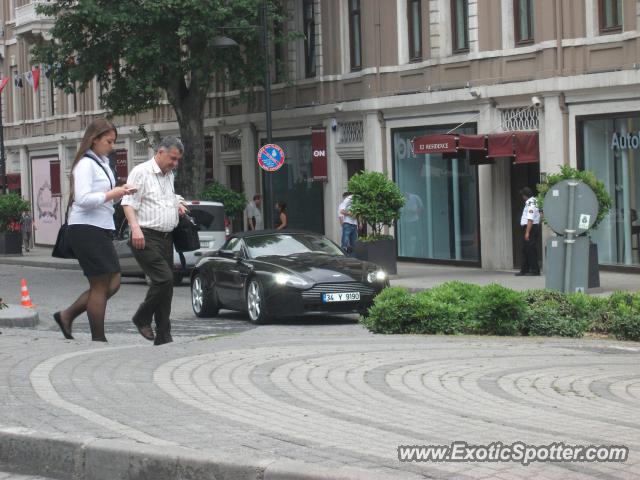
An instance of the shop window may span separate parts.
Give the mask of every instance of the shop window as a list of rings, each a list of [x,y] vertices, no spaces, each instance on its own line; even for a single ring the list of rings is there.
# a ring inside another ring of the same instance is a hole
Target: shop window
[[[622,11],[623,13],[622,4],[622,0],[599,0],[599,8],[600,30],[601,34],[617,33],[622,31]]]
[[[468,0],[451,0],[452,24],[453,50],[454,53],[463,53],[469,51],[468,16]]]
[[[414,138],[429,134],[441,133],[450,130],[451,126],[400,129],[392,131],[394,179],[405,197],[405,203],[397,227],[398,257],[436,261],[463,262],[477,264],[480,260],[480,235],[478,205],[478,185],[477,168],[466,155],[454,156],[439,154],[415,154],[411,142]],[[457,132],[475,134],[474,128],[460,128]]]
[[[349,0],[349,18],[350,48],[351,70],[360,70],[362,67],[362,49],[361,26],[361,19],[360,0]]]
[[[316,76],[316,30],[314,10],[314,6],[315,0],[303,0],[303,22],[304,38],[305,60],[305,76],[308,78]]]
[[[422,60],[422,29],[421,6],[421,0],[408,0],[407,8],[408,20],[408,33],[409,55],[410,61],[418,61]]]
[[[529,44],[534,42],[534,32],[533,34],[534,23],[533,0],[514,0],[514,13],[515,35],[515,40],[517,45]]]
[[[598,246],[598,255],[600,264],[630,266],[640,266],[640,222],[638,218],[638,212],[640,208],[640,185],[637,180],[640,176],[640,115],[625,117],[591,119],[582,121],[579,127],[579,167],[594,173],[597,179],[603,182],[612,200],[611,210],[595,231],[591,231],[591,238]]]

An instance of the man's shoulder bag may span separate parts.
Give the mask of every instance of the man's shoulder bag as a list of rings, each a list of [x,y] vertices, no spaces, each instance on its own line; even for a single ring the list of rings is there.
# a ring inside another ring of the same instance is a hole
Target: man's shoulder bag
[[[173,242],[177,252],[187,252],[196,250],[200,248],[200,243],[197,224],[193,218],[186,214],[179,218],[178,224],[173,231]]]

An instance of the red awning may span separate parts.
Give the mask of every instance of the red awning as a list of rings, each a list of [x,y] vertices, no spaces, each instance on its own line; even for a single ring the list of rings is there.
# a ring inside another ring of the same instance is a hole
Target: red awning
[[[426,135],[421,137],[417,137],[412,141],[414,154],[425,154],[448,153],[454,153],[457,151],[456,144],[456,135],[442,134],[440,135]]]
[[[476,150],[485,150],[485,135],[468,135],[460,134],[459,138],[458,149]]]
[[[538,132],[525,132],[521,131],[519,132],[515,132],[515,156],[516,154],[515,162],[516,164],[531,163],[539,163],[539,139]]]
[[[488,137],[488,157],[512,157],[514,154],[514,144],[513,139],[514,135],[513,132],[490,134]]]

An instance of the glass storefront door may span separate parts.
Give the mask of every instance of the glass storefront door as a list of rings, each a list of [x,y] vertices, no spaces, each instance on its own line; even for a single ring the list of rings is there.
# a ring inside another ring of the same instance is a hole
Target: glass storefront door
[[[477,166],[471,165],[466,156],[450,157],[439,154],[413,154],[410,140],[423,135],[447,132],[450,128],[440,127],[422,127],[409,129],[393,130],[394,179],[405,196],[406,202],[397,225],[398,257],[447,261],[463,261],[476,263],[480,261]],[[475,134],[474,128],[457,129],[457,133]]]
[[[640,222],[638,218],[638,208],[640,204],[640,190],[638,183],[640,176],[640,114],[634,116],[583,120],[580,126],[582,135],[580,148],[581,152],[580,164],[583,169],[592,171],[604,184],[612,199],[612,207],[610,213],[591,236],[598,246],[598,256],[601,264],[633,266],[640,266],[639,250],[640,246]]]
[[[265,228],[269,228],[275,216],[275,202],[284,202],[287,206],[288,228],[302,229],[324,234],[323,182],[313,182],[312,170],[311,137],[303,137],[292,139],[277,139],[273,143],[280,145],[285,153],[285,163],[277,172],[262,172],[262,190],[264,194],[263,200],[264,204]]]

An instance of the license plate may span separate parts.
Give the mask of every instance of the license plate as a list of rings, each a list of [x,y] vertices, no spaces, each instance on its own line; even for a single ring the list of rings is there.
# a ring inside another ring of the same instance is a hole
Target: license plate
[[[341,302],[360,301],[360,292],[345,292],[343,293],[326,293],[322,295],[323,302]]]

